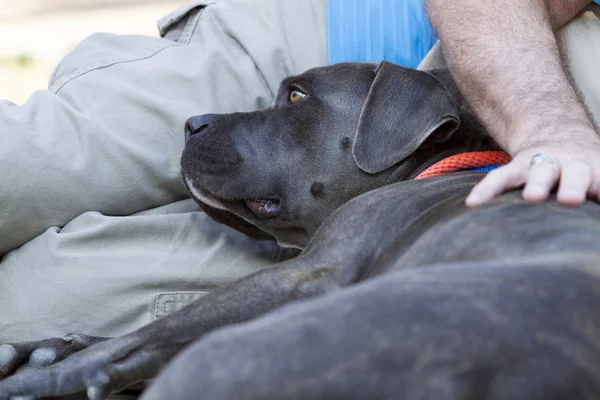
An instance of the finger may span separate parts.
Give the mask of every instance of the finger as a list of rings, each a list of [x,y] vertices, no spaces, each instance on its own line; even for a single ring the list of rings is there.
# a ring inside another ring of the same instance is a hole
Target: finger
[[[111,379],[107,373],[101,370],[97,372],[93,378],[86,381],[86,386],[87,388],[86,393],[89,400],[102,400],[108,397],[112,390]]]
[[[40,370],[30,370],[11,376],[0,382],[0,400],[12,399],[16,396],[32,396],[34,399],[60,396],[66,393],[74,393],[78,391],[76,384],[70,377],[63,378],[60,373],[60,368],[57,368],[58,364],[56,364]],[[57,385],[57,381],[61,384]],[[60,386],[62,389],[56,387]]]
[[[4,345],[0,347],[0,381],[4,377],[9,375],[14,368],[14,361],[17,357],[17,352],[15,348],[11,345]]]
[[[593,163],[592,166],[592,181],[588,190],[587,194],[589,198],[599,203],[600,203],[600,163]]]
[[[558,202],[565,205],[573,206],[577,206],[581,204],[585,201],[588,190],[591,188],[592,180],[592,169],[590,165],[585,162],[579,161],[568,164],[562,171],[560,178],[560,182],[557,197]]]
[[[29,356],[29,351],[23,351],[17,348],[14,345],[6,344],[0,346],[0,381],[12,374],[23,364],[25,363]]]
[[[560,170],[557,165],[548,163],[534,164],[530,169],[525,187],[522,194],[523,199],[529,202],[541,202],[547,199],[552,189],[558,181],[560,176]]]
[[[36,370],[44,368],[50,365],[55,362],[56,358],[56,350],[49,348],[40,348],[32,352],[27,363],[18,368],[17,373],[22,373],[29,370]]]
[[[520,187],[525,181],[527,175],[526,171],[518,160],[513,160],[511,163],[492,171],[485,176],[472,190],[465,202],[468,207],[475,207],[488,201],[505,191]]]

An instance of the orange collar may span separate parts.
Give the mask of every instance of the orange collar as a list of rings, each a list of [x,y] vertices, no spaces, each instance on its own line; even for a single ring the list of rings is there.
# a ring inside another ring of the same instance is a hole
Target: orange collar
[[[485,151],[481,152],[470,152],[458,154],[446,158],[432,165],[418,175],[414,180],[418,180],[443,175],[448,173],[493,166],[504,165],[511,161],[511,157],[506,153],[499,151]]]

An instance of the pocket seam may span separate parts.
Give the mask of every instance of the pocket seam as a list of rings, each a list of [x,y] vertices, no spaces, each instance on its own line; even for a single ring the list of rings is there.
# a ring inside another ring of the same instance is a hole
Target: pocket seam
[[[209,291],[179,291],[177,292],[167,292],[159,293],[156,298],[153,316],[153,320],[156,320],[170,314],[167,311],[167,306],[171,304],[182,304],[189,305],[203,296],[209,293]],[[190,297],[193,299],[190,301],[186,301],[180,297]],[[163,301],[160,301],[164,298],[168,298]],[[172,299],[167,299],[170,297],[175,297]]]

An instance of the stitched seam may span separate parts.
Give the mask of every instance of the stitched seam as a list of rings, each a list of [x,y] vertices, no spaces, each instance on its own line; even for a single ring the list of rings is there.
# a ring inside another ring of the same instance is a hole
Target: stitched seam
[[[189,304],[189,301],[175,300],[171,300],[169,301],[165,301],[163,304],[163,314],[166,315],[167,313],[168,306],[174,304],[181,304],[185,303]]]
[[[163,316],[167,315],[167,305],[181,303],[190,303],[190,301],[180,300],[169,300],[165,301],[161,307],[161,298],[168,296],[181,296],[194,297],[197,295],[205,295],[209,293],[208,291],[192,291],[188,292],[167,292],[158,294],[155,305],[154,316],[155,321],[159,315]],[[195,298],[193,301],[197,300],[199,298]],[[162,307],[162,315],[161,313],[161,309]]]
[[[151,58],[165,49],[176,46],[182,46],[182,44],[175,42],[173,42],[152,51],[149,55],[133,58],[134,59],[120,57],[96,62],[81,68],[70,74],[69,78],[64,78],[65,81],[55,85],[59,86],[52,92],[56,94],[67,84],[73,80],[84,75],[89,72],[108,67],[113,65],[139,61]]]
[[[189,11],[189,12],[196,13],[191,20],[186,22],[186,25],[179,38],[180,42],[185,45],[189,44],[197,27],[197,26],[202,18],[204,11],[207,6],[197,6],[202,8]]]
[[[177,41],[172,41],[164,46],[160,46],[147,55],[133,58],[125,58],[121,57],[100,61],[86,65],[72,72],[68,78],[63,78],[65,81],[59,84],[55,82],[52,86],[58,86],[53,92],[56,94],[69,82],[89,72],[99,69],[122,63],[139,61],[151,58],[165,49],[175,46],[183,46],[188,45],[199,22],[203,14],[204,9],[209,6],[215,4],[214,2],[208,2],[204,5],[198,5],[182,14],[184,15],[193,12],[197,13],[191,20],[187,21],[185,27]],[[174,20],[179,20],[179,16],[178,18],[172,18],[165,26],[172,24]],[[196,8],[199,8],[196,12]]]
[[[199,8],[203,9],[209,6],[215,5],[217,1],[210,1],[208,0],[206,1],[199,2],[190,6],[189,7],[185,6],[179,10],[174,12],[169,15],[158,20],[159,28],[159,33],[163,38],[169,29],[169,26],[174,23],[178,23],[181,19],[185,18],[185,15]],[[170,16],[169,20],[165,20],[165,19]]]

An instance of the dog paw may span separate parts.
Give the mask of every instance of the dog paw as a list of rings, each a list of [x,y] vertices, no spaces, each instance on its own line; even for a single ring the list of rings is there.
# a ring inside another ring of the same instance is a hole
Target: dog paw
[[[4,371],[18,371],[0,382],[0,400],[33,400],[50,397],[59,397],[77,394],[85,394],[91,400],[102,400],[112,393],[153,377],[163,365],[171,359],[181,348],[180,344],[146,345],[142,337],[131,334],[109,340],[76,335],[69,336],[65,339],[52,339],[34,344],[6,345],[0,348],[0,361],[5,365]],[[80,351],[69,351],[77,347]],[[62,361],[55,362],[62,357]]]
[[[20,343],[0,345],[0,381],[9,376],[15,373],[20,373],[29,370],[37,370],[58,362],[69,356],[90,346],[96,343],[107,340],[107,338],[103,338],[76,334],[68,334],[61,338],[56,338]]]

